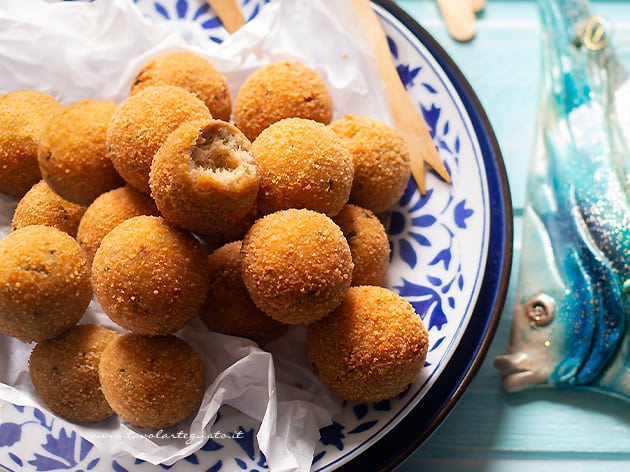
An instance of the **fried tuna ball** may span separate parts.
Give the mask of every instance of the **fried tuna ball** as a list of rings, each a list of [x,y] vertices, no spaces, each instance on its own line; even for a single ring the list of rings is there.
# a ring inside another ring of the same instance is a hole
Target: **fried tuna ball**
[[[350,250],[347,242],[338,226],[326,215],[308,209],[289,209],[270,214],[256,221],[244,238],[241,251],[242,277],[249,294],[259,308],[274,319],[287,324],[308,324],[325,316],[340,304],[350,287],[353,267]]]
[[[408,151],[404,139],[394,128],[383,122],[368,117],[352,116],[348,115],[331,123],[330,128],[344,140],[351,154],[354,165],[354,180],[350,197],[351,202],[377,213],[387,210],[399,200],[405,189],[411,174]]]
[[[219,234],[233,226],[251,212],[256,202],[259,184],[258,169],[251,152],[251,143],[234,125],[220,120],[208,120],[184,123],[172,133],[156,154],[151,165],[149,184],[152,195],[163,217],[168,221],[191,231],[207,235]]]
[[[97,299],[105,312],[115,323],[132,332],[149,335],[163,335],[177,331],[198,314],[208,290],[207,255],[201,243],[189,233],[167,224],[162,217],[148,216],[138,216],[123,221],[105,236],[96,252],[92,265],[92,282]]]
[[[242,280],[240,257],[241,241],[234,241],[223,246],[211,253],[208,257],[210,284],[206,301],[200,313],[200,318],[210,330],[220,333],[252,339],[261,346],[285,333],[289,326],[275,320],[263,312],[254,304],[249,295]]]
[[[71,236],[56,228],[40,225],[30,225],[12,232],[0,242],[0,332],[25,342],[40,341],[57,336],[78,322],[88,307],[92,296],[90,276],[85,257],[78,244]]]
[[[198,96],[208,107],[213,117],[226,121],[230,121],[231,113],[231,96],[226,77],[208,59],[194,52],[181,50],[162,53],[151,60],[140,70],[136,76],[131,89],[131,95],[150,86],[163,85],[171,85],[181,87]]]
[[[144,215],[159,216],[159,212],[153,200],[148,196],[136,190],[132,186],[127,185],[102,194],[89,205],[79,223],[77,234],[77,239],[89,262],[91,264],[95,254],[104,236],[122,222],[132,217]]]
[[[156,152],[170,134],[181,124],[187,121],[207,119],[213,118],[206,105],[192,93],[175,86],[164,85],[148,87],[125,99],[117,108],[107,128],[106,139],[110,158],[115,168],[125,181],[142,192],[149,194],[149,175],[151,163]]]
[[[345,400],[362,403],[377,402],[394,397],[408,387],[423,367],[428,348],[428,333],[423,323],[410,304],[402,297],[383,287],[362,286],[351,288],[342,304],[327,317],[307,327],[307,354],[310,362],[322,381],[334,393]]]
[[[100,194],[124,184],[123,180],[116,171],[107,152],[106,143],[106,133],[108,124],[118,105],[110,101],[89,99],[73,103],[60,110],[49,120],[41,135],[38,156],[41,175],[51,188],[65,199],[81,205],[88,205]]]
[[[383,284],[389,266],[390,252],[390,246],[385,229],[380,221],[371,211],[349,203],[342,210],[334,219],[342,231],[348,242],[351,252],[354,265],[352,277],[352,285],[379,285]]]
[[[272,63],[262,67],[253,72],[243,83],[236,96],[234,105],[233,122],[252,141],[266,128],[272,124],[285,118],[296,117],[311,119],[326,124],[330,123],[333,109],[332,102],[327,86],[323,78],[313,69],[298,61],[282,61]]]
[[[347,202],[350,195],[353,179],[353,168],[352,159],[347,148],[340,138],[326,126],[313,120],[298,118],[288,118],[273,124],[262,132],[252,145],[253,153],[260,170],[260,185],[258,203],[259,208],[263,214],[290,208],[308,208],[332,216],[336,215]]]
[[[174,425],[194,412],[201,403],[205,388],[205,368],[201,358],[192,346],[174,335],[160,336],[147,336],[131,333],[120,336],[108,344],[101,356],[99,371],[101,387],[105,397],[116,414],[123,420],[139,427],[159,429]]]
[[[101,355],[106,346],[118,336],[115,331],[95,325],[77,325],[57,337],[38,343],[32,351],[29,360],[29,371],[33,385],[42,400],[54,414],[73,422],[97,422],[105,419],[114,413],[102,393],[98,372]]]
[[[72,237],[76,237],[80,221],[87,208],[64,199],[52,190],[43,179],[32,187],[19,201],[12,219],[12,230],[19,229],[31,225],[40,225],[51,226],[67,233]]]
[[[38,163],[38,146],[41,133],[48,121],[61,107],[55,98],[46,93],[33,90],[21,90],[6,93],[0,96],[0,193],[6,193],[20,198],[37,182],[42,178]]]

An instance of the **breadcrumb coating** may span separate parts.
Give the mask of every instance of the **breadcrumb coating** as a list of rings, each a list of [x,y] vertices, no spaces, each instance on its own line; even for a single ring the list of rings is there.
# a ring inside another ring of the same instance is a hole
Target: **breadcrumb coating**
[[[377,402],[394,397],[408,387],[423,367],[428,349],[428,333],[422,321],[408,301],[386,288],[371,286],[360,286],[351,288],[341,305],[327,317],[307,327],[307,354],[310,362],[324,384],[340,397],[346,400],[360,403]]]
[[[287,324],[308,324],[325,316],[339,305],[350,287],[353,267],[350,250],[346,240],[338,226],[326,215],[307,209],[290,209],[273,213],[257,220],[245,236],[241,251],[242,277],[249,294],[259,308],[274,319]]]
[[[40,225],[51,226],[65,232],[71,236],[76,237],[80,221],[86,211],[86,207],[81,205],[76,204],[64,199],[52,190],[43,179],[32,187],[19,201],[12,219],[12,230],[19,229],[31,225]]]
[[[128,185],[126,185],[100,195],[89,205],[79,223],[77,234],[77,239],[90,264],[104,236],[122,222],[132,217],[144,215],[159,216],[159,211],[151,198]]]
[[[257,342],[261,346],[278,337],[286,332],[288,325],[279,322],[262,312],[252,301],[242,280],[240,256],[241,241],[234,241],[223,246],[212,252],[208,257],[210,284],[206,301],[200,313],[200,318],[210,330],[230,335],[248,338]]]
[[[381,222],[372,211],[348,203],[334,219],[341,229],[348,242],[351,251],[354,268],[352,278],[352,285],[383,285],[389,265],[391,251],[386,231]]]
[[[233,115],[233,123],[252,141],[266,128],[272,124],[285,118],[296,117],[311,119],[326,124],[330,123],[332,116],[332,101],[325,81],[315,70],[298,61],[282,61],[271,63],[256,70],[247,78],[238,91],[235,99]]]
[[[226,121],[230,121],[231,113],[231,95],[226,77],[206,58],[191,51],[178,50],[163,53],[150,60],[137,74],[131,88],[131,95],[150,86],[163,85],[169,85],[181,87],[193,93],[205,103],[213,117]]]
[[[4,193],[18,197],[22,197],[30,188],[42,178],[38,163],[38,147],[41,133],[48,120],[62,107],[52,95],[37,90],[17,90],[0,95],[0,193]]]
[[[40,225],[30,225],[12,232],[0,242],[0,332],[25,342],[40,341],[56,336],[77,323],[87,309],[92,297],[89,271],[85,257],[78,244],[71,236],[56,228]]]
[[[333,121],[329,126],[335,133],[343,139],[351,154],[354,166],[354,179],[350,198],[351,202],[374,212],[379,213],[391,208],[401,197],[408,183],[411,174],[408,151],[404,139],[394,128],[381,121],[366,117],[348,115],[340,119]]]
[[[207,235],[220,234],[234,226],[251,212],[256,202],[259,185],[258,168],[252,154],[250,141],[232,124],[219,120],[206,120],[184,123],[173,132],[157,152],[151,165],[149,183],[152,195],[162,215],[167,221],[196,233]]]
[[[40,139],[38,158],[41,175],[51,188],[65,199],[81,205],[87,205],[102,193],[121,186],[124,182],[115,169],[107,152],[106,141],[106,131],[110,120],[117,107],[116,103],[105,100],[88,99],[73,103],[55,113],[44,128]]]
[[[96,252],[92,265],[92,282],[96,296],[105,313],[116,323],[129,331],[149,335],[163,335],[175,332],[197,315],[205,299],[208,287],[207,255],[201,243],[189,233],[168,224],[161,217],[149,216],[136,216],[122,222],[105,236]]]
[[[211,115],[205,104],[193,94],[179,87],[164,85],[147,87],[124,100],[117,108],[108,126],[106,137],[109,156],[115,168],[125,181],[143,193],[149,194],[149,175],[151,163],[155,154],[166,139],[179,125],[187,121],[211,119]]]
[[[205,367],[200,356],[188,343],[173,335],[161,336],[146,336],[130,333],[119,336],[108,345],[101,355],[99,374],[102,390],[108,402],[114,411],[121,419],[139,427],[159,429],[173,425],[191,415],[200,405],[205,389]]]
[[[29,370],[33,386],[42,400],[54,414],[73,422],[86,422],[91,423],[101,421],[113,415],[113,411],[107,402],[101,390],[99,375],[99,365],[102,352],[108,344],[119,335],[114,331],[100,326],[86,324],[74,326],[59,336],[39,343],[32,350],[29,360]]]
[[[352,158],[344,142],[328,127],[316,121],[300,118],[288,118],[275,123],[263,131],[252,144],[253,153],[260,170],[260,185],[258,203],[260,211],[264,214],[291,208],[308,208],[334,217],[348,201],[353,181],[353,169]]]

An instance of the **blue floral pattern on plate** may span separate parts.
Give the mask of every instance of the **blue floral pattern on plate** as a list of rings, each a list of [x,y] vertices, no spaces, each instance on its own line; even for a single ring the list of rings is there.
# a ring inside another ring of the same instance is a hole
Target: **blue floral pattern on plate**
[[[429,329],[431,345],[424,372],[410,388],[394,399],[374,404],[347,404],[332,424],[322,429],[320,442],[313,460],[313,470],[332,470],[364,451],[394,427],[398,421],[417,405],[439,376],[467,325],[478,297],[487,255],[489,218],[488,185],[477,139],[469,118],[447,74],[423,44],[389,10],[376,6],[399,74],[411,98],[418,104],[441,156],[453,179],[453,185],[446,185],[430,172],[427,176],[427,194],[421,196],[414,181],[410,181],[404,195],[389,215],[388,230],[392,251],[392,262],[388,284],[411,302]],[[0,426],[0,470],[30,470],[41,471],[66,470],[97,471],[155,470],[155,466],[130,457],[112,458],[73,431],[57,425],[55,418],[36,408],[7,405],[1,411],[3,422]],[[264,456],[257,447],[255,433],[259,424],[226,406],[212,431],[241,431],[238,438],[221,440],[209,439],[202,449],[171,466],[157,467],[166,470],[222,471],[227,470],[259,471],[268,469]],[[228,35],[205,0],[133,0],[142,12],[158,21],[191,21],[199,24],[211,40],[219,43]],[[247,20],[255,17],[269,0],[242,0],[241,4]],[[16,447],[27,441],[28,447]]]

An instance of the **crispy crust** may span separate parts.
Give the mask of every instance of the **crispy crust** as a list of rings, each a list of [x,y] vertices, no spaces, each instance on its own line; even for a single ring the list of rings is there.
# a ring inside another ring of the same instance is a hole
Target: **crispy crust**
[[[211,114],[203,102],[193,94],[179,87],[165,85],[148,87],[125,99],[117,108],[108,126],[106,137],[109,156],[115,168],[125,181],[142,192],[148,194],[149,190],[148,180],[151,163],[155,154],[166,139],[179,125],[187,121],[207,119],[211,119]]]
[[[76,204],[64,199],[56,193],[52,191],[45,181],[41,180],[32,187],[19,201],[12,219],[12,230],[19,229],[31,225],[40,225],[51,226],[63,231],[73,237],[76,237],[80,221],[86,211],[86,207]]]
[[[92,283],[98,300],[106,314],[115,322],[129,331],[149,335],[163,335],[177,331],[197,315],[204,301],[208,286],[207,265],[207,256],[202,244],[189,233],[169,225],[161,217],[149,216],[138,216],[123,221],[105,236],[95,255],[92,265]]]
[[[377,213],[387,210],[399,200],[405,190],[411,174],[408,151],[403,138],[395,129],[383,122],[371,118],[348,115],[331,123],[330,128],[343,139],[351,154],[354,166],[354,180],[350,197],[351,202]]]
[[[12,232],[0,242],[0,332],[17,338],[25,342],[40,341],[57,336],[78,322],[89,305],[92,295],[89,273],[85,257],[77,243],[71,236],[56,228],[40,225],[30,225]]]
[[[349,203],[342,210],[334,219],[341,229],[348,242],[351,251],[354,268],[352,278],[352,285],[382,285],[385,279],[389,265],[391,251],[386,231],[379,219],[371,211]]]
[[[155,155],[151,168],[149,183],[152,195],[163,217],[172,223],[194,232],[206,235],[219,234],[229,229],[251,212],[255,204],[259,186],[258,168],[251,152],[251,143],[235,126],[220,120],[206,120],[184,123],[173,132]]]
[[[0,192],[9,194],[20,198],[37,182],[41,179],[37,156],[40,136],[44,127],[48,121],[61,107],[55,98],[46,93],[34,90],[21,90],[7,93],[0,96]]]
[[[39,167],[43,178],[53,190],[67,200],[82,205],[89,205],[99,194],[125,184],[116,171],[108,155],[106,145],[106,132],[109,121],[117,107],[115,103],[105,100],[82,100],[62,108],[49,120],[41,135],[38,154]]]
[[[405,390],[423,367],[428,348],[428,333],[421,320],[412,307],[405,299],[384,287],[361,286],[351,288],[342,304],[327,317],[307,327],[307,355],[319,377],[333,392],[345,400],[363,403],[380,401],[391,398]]]
[[[148,428],[165,428],[179,422],[194,412],[198,407],[203,397],[205,384],[205,367],[199,355],[188,343],[173,335],[163,336],[146,336],[130,333],[117,337],[108,345],[102,354],[99,369],[99,374],[102,390],[108,402],[121,419],[137,426]]]
[[[234,124],[252,141],[266,128],[272,124],[285,118],[296,117],[311,119],[326,124],[330,123],[332,116],[332,101],[326,84],[322,77],[313,69],[297,61],[283,61],[272,63],[262,67],[253,72],[245,81],[237,93],[234,106],[233,119]]]
[[[229,121],[231,114],[231,96],[226,77],[206,58],[194,52],[180,50],[182,51],[171,51],[158,55],[141,68],[136,76],[131,89],[131,95],[150,86],[163,85],[171,85],[183,88],[193,93],[204,102],[214,118]]]
[[[274,213],[257,220],[245,236],[241,251],[242,277],[249,294],[259,308],[273,318],[286,324],[308,324],[327,315],[342,301],[350,286],[353,266],[349,247],[339,227],[327,216],[308,209],[290,209]]]
[[[336,215],[347,202],[350,195],[353,179],[353,168],[352,159],[347,148],[340,138],[326,126],[315,121],[301,118],[288,118],[275,123],[263,131],[252,145],[253,153],[260,170],[260,185],[258,203],[260,211],[264,214],[291,208],[308,208],[332,216]]]
[[[29,360],[29,371],[33,385],[43,402],[58,416],[74,422],[98,422],[114,414],[101,391],[98,371],[101,354],[107,345],[119,335],[115,331],[95,325],[77,325],[55,338],[38,343],[32,351]]]
[[[104,236],[120,223],[132,217],[144,215],[159,216],[159,211],[151,198],[127,185],[102,194],[89,205],[79,223],[77,234],[77,239],[90,264]]]
[[[249,295],[242,280],[240,258],[241,241],[236,241],[220,247],[208,256],[210,279],[210,285],[206,301],[200,313],[200,318],[210,330],[230,335],[243,337],[251,339],[262,345],[280,336],[287,330],[288,326],[275,320],[264,313],[254,304]]]

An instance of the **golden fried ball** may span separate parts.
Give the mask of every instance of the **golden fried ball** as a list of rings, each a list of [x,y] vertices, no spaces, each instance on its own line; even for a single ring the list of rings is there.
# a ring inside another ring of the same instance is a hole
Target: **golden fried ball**
[[[107,345],[101,356],[99,371],[101,387],[105,397],[116,414],[123,420],[139,427],[159,429],[173,425],[191,415],[199,406],[203,398],[205,387],[205,367],[198,353],[185,341],[173,335],[161,336],[146,336],[129,333],[120,336]]]
[[[124,100],[117,108],[108,126],[106,137],[109,156],[115,168],[125,181],[142,192],[149,194],[149,174],[151,163],[156,152],[170,134],[181,124],[187,121],[207,119],[213,118],[206,105],[192,93],[175,86],[163,85],[147,87]]]
[[[191,51],[178,50],[162,53],[151,60],[140,70],[136,76],[131,89],[131,95],[150,86],[163,85],[171,85],[181,87],[198,96],[208,107],[213,117],[226,121],[230,121],[231,113],[231,96],[226,77],[206,58]]]
[[[259,184],[258,169],[251,152],[251,142],[232,124],[219,120],[205,120],[184,123],[173,132],[157,152],[151,165],[149,183],[152,195],[162,215],[167,221],[194,232],[204,234],[219,234],[233,226],[251,212],[256,202]]]
[[[41,341],[58,335],[78,322],[86,310],[91,300],[92,294],[89,272],[84,254],[75,240],[64,232],[56,228],[40,225],[30,225],[12,232],[0,242],[0,332],[26,342]]]
[[[12,219],[12,230],[19,229],[31,225],[40,225],[51,226],[67,233],[72,237],[76,237],[80,221],[86,210],[86,207],[66,200],[50,189],[50,188],[43,179],[32,187],[19,201]]]
[[[34,90],[19,90],[0,95],[0,193],[6,193],[20,198],[37,182],[42,178],[38,163],[38,146],[41,133],[48,121],[61,107],[55,98],[46,93]]]
[[[350,195],[353,179],[353,168],[352,159],[347,148],[340,138],[328,127],[316,121],[300,118],[288,118],[275,123],[263,131],[252,144],[253,153],[260,170],[260,185],[258,203],[259,208],[263,214],[290,208],[308,208],[332,216],[336,215],[347,202]]]
[[[385,279],[389,265],[390,253],[390,247],[386,231],[379,219],[371,211],[349,203],[342,210],[334,219],[342,231],[348,242],[351,251],[354,268],[352,276],[352,285],[382,285]]]
[[[233,114],[233,122],[252,141],[266,128],[272,124],[285,118],[296,117],[311,119],[326,124],[330,123],[333,109],[332,102],[327,86],[323,78],[313,69],[298,61],[282,61],[272,63],[262,67],[253,72],[244,82],[236,95]]]
[[[104,236],[120,223],[132,217],[144,215],[159,216],[159,212],[153,200],[148,196],[136,190],[128,184],[100,195],[89,205],[79,223],[77,234],[77,239],[90,264]]]
[[[362,403],[382,401],[396,396],[409,386],[423,367],[428,348],[428,333],[420,317],[405,299],[384,287],[360,286],[351,288],[341,305],[327,317],[307,327],[307,354],[310,362],[322,381],[334,393],[345,400]]]
[[[113,101],[88,99],[73,103],[61,109],[49,120],[41,135],[38,156],[39,167],[43,178],[53,190],[67,200],[83,205],[88,205],[100,194],[125,184],[123,180],[116,171],[107,152],[106,143],[106,133],[108,124],[117,106]]]
[[[39,342],[32,351],[29,360],[29,370],[33,386],[42,400],[54,414],[73,422],[98,422],[114,414],[101,391],[98,369],[101,355],[106,346],[119,335],[114,331],[100,326],[86,324],[74,326],[57,337]]]
[[[210,280],[210,284],[206,301],[200,313],[200,318],[210,330],[221,333],[248,338],[256,341],[259,345],[263,345],[286,332],[288,325],[279,322],[264,313],[254,304],[249,295],[242,280],[240,256],[241,241],[234,241],[223,246],[211,253],[208,257]]]
[[[96,296],[105,313],[116,323],[129,331],[149,335],[163,335],[177,331],[198,314],[208,290],[207,255],[201,243],[189,233],[167,224],[162,217],[148,216],[136,216],[122,222],[105,236],[96,252],[92,265],[92,282]]]
[[[351,202],[377,213],[387,210],[399,200],[405,189],[411,174],[408,151],[404,139],[394,128],[383,122],[368,117],[352,116],[348,115],[331,123],[330,128],[344,140],[351,154],[354,165],[354,180],[350,197]]]
[[[308,324],[325,316],[340,304],[350,287],[353,267],[350,250],[347,242],[338,226],[326,215],[308,209],[289,209],[270,214],[256,221],[245,236],[241,249],[242,277],[249,294],[259,308],[274,319],[287,324]]]

